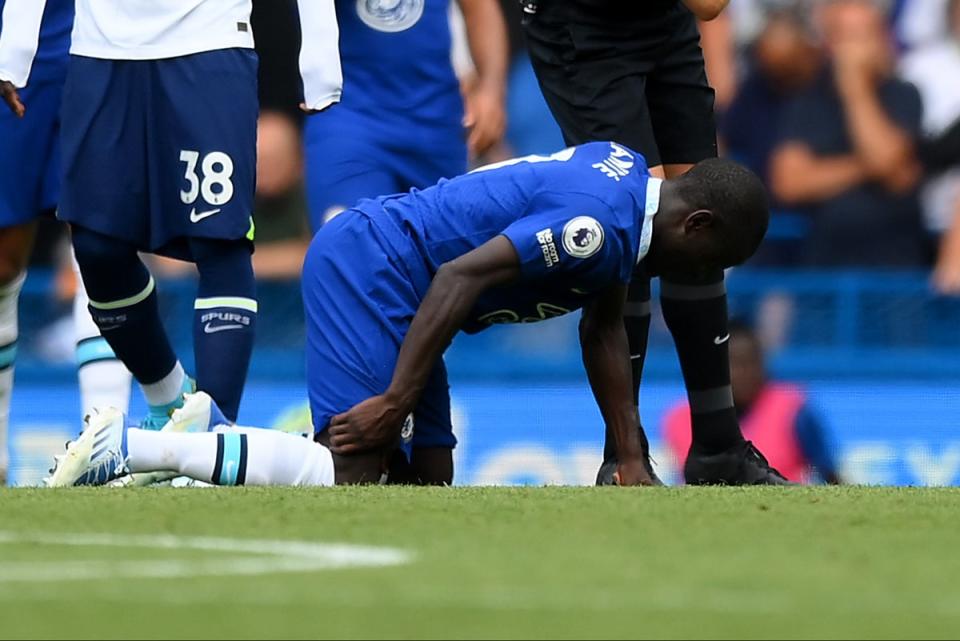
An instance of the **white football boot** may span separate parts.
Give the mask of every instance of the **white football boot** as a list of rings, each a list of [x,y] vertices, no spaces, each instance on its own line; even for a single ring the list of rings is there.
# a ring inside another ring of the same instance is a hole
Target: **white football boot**
[[[128,474],[127,462],[126,431],[128,426],[126,417],[118,408],[109,408],[96,412],[85,419],[86,427],[78,439],[67,443],[66,452],[62,455],[55,457],[55,466],[48,478],[43,481],[49,487],[64,487],[88,485],[97,486],[106,484]]]

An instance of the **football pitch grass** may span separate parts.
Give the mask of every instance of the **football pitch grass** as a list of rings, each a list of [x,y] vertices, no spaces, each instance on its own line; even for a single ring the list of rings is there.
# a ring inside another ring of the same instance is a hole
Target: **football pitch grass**
[[[859,488],[643,489],[597,488],[364,488],[318,489],[154,489],[0,490],[0,638],[417,638],[955,638],[960,636],[960,490]]]

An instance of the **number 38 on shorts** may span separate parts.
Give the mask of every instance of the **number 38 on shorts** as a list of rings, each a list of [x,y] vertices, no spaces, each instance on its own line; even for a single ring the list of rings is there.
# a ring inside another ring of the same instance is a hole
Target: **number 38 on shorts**
[[[234,190],[232,179],[234,171],[234,162],[228,154],[218,151],[211,152],[201,157],[200,152],[191,150],[180,150],[180,161],[186,164],[184,178],[189,188],[180,191],[181,202],[192,207],[190,215],[191,222],[197,223],[220,212],[219,208],[228,203],[233,198]],[[197,201],[202,198],[201,212],[197,210]],[[207,210],[207,206],[214,208]]]

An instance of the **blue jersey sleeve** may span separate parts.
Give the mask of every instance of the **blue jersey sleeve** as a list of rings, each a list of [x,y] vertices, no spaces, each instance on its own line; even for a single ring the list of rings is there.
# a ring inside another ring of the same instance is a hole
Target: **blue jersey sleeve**
[[[596,197],[586,194],[556,192],[540,194],[531,204],[529,214],[512,223],[502,234],[511,241],[520,259],[522,279],[526,281],[549,279],[559,277],[569,280],[572,286],[594,289],[602,288],[619,282],[628,283],[631,269],[626,267],[628,249],[624,247],[622,227],[611,207]]]

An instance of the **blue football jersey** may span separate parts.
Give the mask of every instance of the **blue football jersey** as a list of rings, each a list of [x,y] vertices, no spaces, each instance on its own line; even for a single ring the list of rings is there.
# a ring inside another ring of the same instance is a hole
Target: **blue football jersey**
[[[654,217],[659,207],[661,181],[651,178],[643,156],[615,143],[588,143],[550,156],[530,156],[486,167],[423,190],[376,200],[393,229],[411,239],[431,275],[443,264],[465,254],[500,234],[512,241],[521,262],[520,281],[488,291],[478,301],[463,331],[475,332],[493,324],[538,321],[577,310],[609,286],[628,282],[636,265],[649,249]]]
[[[46,0],[39,37],[38,48],[31,71],[30,80],[34,82],[61,80],[65,76],[74,21],[74,0]],[[0,0],[0,32],[3,28],[2,13],[7,0]]]
[[[359,112],[372,117],[374,124],[379,119],[395,120],[400,118],[432,128],[461,129],[462,105],[458,82],[450,61],[451,41],[448,0],[335,0],[340,30],[340,49],[344,83],[342,99],[338,110]]]

